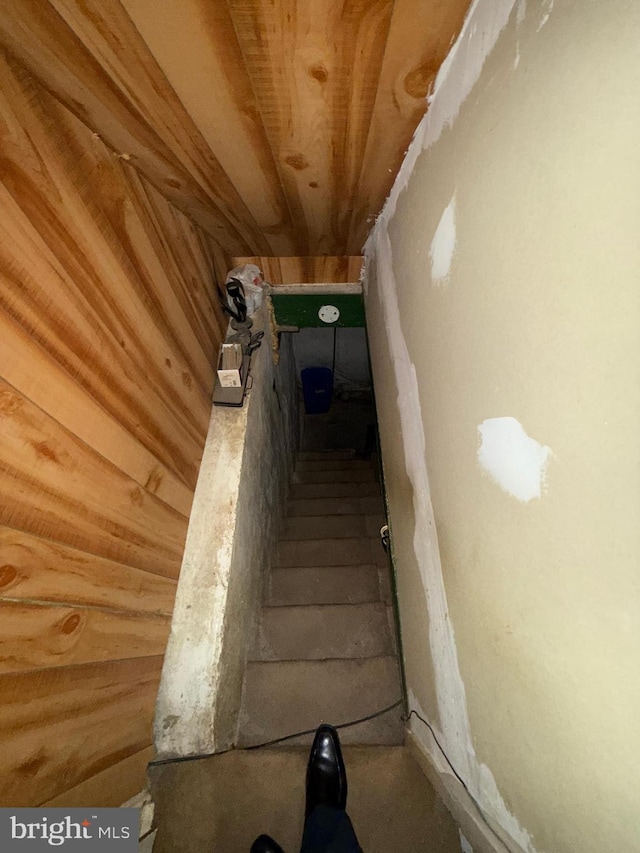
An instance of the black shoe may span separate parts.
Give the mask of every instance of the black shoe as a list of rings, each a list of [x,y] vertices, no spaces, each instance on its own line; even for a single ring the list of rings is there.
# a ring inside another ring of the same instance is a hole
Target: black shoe
[[[306,785],[306,799],[305,818],[319,805],[325,805],[342,810],[346,808],[347,792],[347,778],[337,731],[332,726],[322,725],[317,729],[311,750],[307,768]]]
[[[250,850],[250,853],[284,853],[283,849],[269,836],[262,834],[253,843]]]

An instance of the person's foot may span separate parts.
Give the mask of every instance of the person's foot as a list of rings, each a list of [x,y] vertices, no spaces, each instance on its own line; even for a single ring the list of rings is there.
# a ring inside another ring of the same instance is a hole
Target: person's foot
[[[317,729],[311,749],[307,770],[306,783],[306,799],[305,818],[319,805],[325,805],[342,810],[346,808],[347,792],[347,778],[337,731],[332,726],[322,725]]]
[[[250,853],[284,853],[283,849],[269,836],[262,834],[254,841],[250,849]]]

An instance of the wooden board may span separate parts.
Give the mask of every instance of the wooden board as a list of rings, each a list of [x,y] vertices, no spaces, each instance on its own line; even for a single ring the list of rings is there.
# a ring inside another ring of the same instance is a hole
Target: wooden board
[[[234,267],[245,264],[255,264],[262,270],[265,280],[273,286],[304,283],[354,283],[360,280],[363,262],[362,256],[283,257],[235,257],[230,260]]]
[[[338,327],[365,327],[364,303],[361,295],[347,294],[305,294],[301,295],[279,294],[275,291],[272,295],[273,308],[277,325],[283,327],[319,327],[323,328]],[[336,307],[340,313],[337,322],[330,324],[324,323],[319,316],[319,310],[326,304]]]
[[[162,664],[161,656],[82,666],[75,666],[0,676],[0,803],[16,807],[41,804],[78,785],[126,758],[150,746],[152,738],[152,721],[158,680]]]
[[[225,255],[263,254],[276,256],[359,254],[367,233],[383,204],[414,131],[425,110],[428,90],[464,19],[470,0],[324,0],[219,0],[187,0],[159,5],[152,0],[0,0],[0,39],[8,51],[39,77],[40,81],[92,131],[208,233]]]
[[[101,556],[169,577],[178,577],[187,526],[185,518],[142,488],[52,419],[4,381],[0,380],[0,420],[2,435],[0,446],[0,492],[11,497],[0,505],[0,523]]]
[[[170,617],[162,615],[125,613],[81,607],[4,601],[0,601],[0,674],[103,661],[163,655],[170,627]]]
[[[249,73],[272,150],[278,164],[298,235],[298,245],[306,245],[308,255],[334,254],[346,248],[343,218],[351,203],[351,189],[357,181],[359,164],[365,150],[369,120],[375,97],[379,66],[376,60],[383,50],[393,3],[388,0],[330,0],[320,3],[315,0],[278,0],[272,4],[257,0],[228,0],[244,61]]]
[[[347,244],[353,252],[360,249],[392,186],[414,132],[427,107],[427,98],[439,69],[461,28],[469,6],[469,0],[420,0],[396,0],[383,55],[374,107],[372,112],[365,152],[361,160],[358,184],[351,197],[351,217]]]
[[[64,132],[72,119],[34,91],[27,81],[17,81],[6,66],[0,65],[3,112],[14,144],[7,146],[4,174],[5,186],[0,189],[0,273],[3,277],[0,306],[88,392],[94,399],[192,489],[196,482],[197,460],[206,436],[214,371],[211,358],[212,342],[207,353],[197,353],[195,335],[175,327],[180,313],[173,314],[171,327],[162,318],[162,297],[169,286],[141,275],[140,257],[130,250],[132,240],[124,225],[117,232],[105,218],[114,204],[125,210],[135,195],[120,168],[98,140],[87,141],[84,127],[74,127],[85,135],[80,145],[72,131]],[[41,157],[49,164],[46,170],[36,168]],[[92,146],[95,159],[86,155],[87,146]],[[195,290],[192,279],[182,284]],[[199,282],[201,289],[212,283]],[[55,123],[55,135],[48,129]]]
[[[37,805],[70,792],[68,800],[116,805],[142,787],[142,768],[149,754],[152,717],[195,483],[209,421],[215,357],[224,325],[216,284],[228,266],[218,241],[199,227],[30,77],[14,58],[0,61],[3,179],[0,189],[0,518],[0,780],[0,799],[6,805]],[[24,5],[33,12],[44,4]]]
[[[39,78],[42,85],[54,94],[121,157],[134,161],[143,174],[181,209],[188,213],[226,247],[237,246],[236,253],[252,246],[265,245],[251,214],[202,139],[192,120],[167,82],[138,32],[120,4],[114,0],[83,1],[53,4],[42,0],[23,0],[19,3],[3,0],[0,6],[0,38],[6,49],[26,64]]]
[[[145,788],[146,782],[146,769],[156,752],[151,745],[118,762],[76,786],[60,794],[42,805],[46,807],[95,807],[97,803],[104,807],[118,807]]]
[[[268,242],[273,255],[297,254],[294,223],[282,183],[279,163],[271,150],[248,69],[242,60],[242,50],[227,3],[207,0],[183,0],[179,3],[163,4],[161,14],[156,0],[121,0],[123,5],[170,84],[233,185],[239,193]],[[188,44],[188,61],[185,49]]]
[[[0,362],[3,376],[9,384],[18,389],[42,410],[138,483],[186,517],[189,515],[193,492],[177,475],[155,457],[136,436],[131,434],[112,414],[107,413],[91,395],[84,393],[82,389],[53,357],[35,342],[31,336],[8,314],[0,312]]]
[[[6,527],[0,527],[0,600],[25,601],[86,606],[125,612],[171,615],[177,581],[106,559],[48,540]]]

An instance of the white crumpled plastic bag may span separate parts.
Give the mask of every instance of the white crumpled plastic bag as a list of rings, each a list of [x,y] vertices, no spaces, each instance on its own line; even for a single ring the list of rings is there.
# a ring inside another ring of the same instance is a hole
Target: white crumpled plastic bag
[[[263,288],[265,284],[260,268],[254,264],[246,264],[234,268],[229,271],[226,278],[225,284],[235,279],[241,282],[244,292],[245,300],[247,307],[247,316],[250,317],[261,307],[263,299]],[[232,300],[228,299],[229,306],[233,309],[233,304]]]

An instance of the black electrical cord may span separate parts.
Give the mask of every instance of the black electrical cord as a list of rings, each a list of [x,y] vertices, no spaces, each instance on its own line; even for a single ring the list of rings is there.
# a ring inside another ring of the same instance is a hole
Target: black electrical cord
[[[432,725],[414,709],[411,709],[408,715],[402,715],[401,719],[407,723],[414,716],[428,728],[439,750],[452,772],[476,807],[481,818],[489,830],[503,846],[504,840],[494,831],[478,801],[471,793],[464,779],[457,771],[440,742]],[[160,766],[217,757],[228,752],[237,751],[236,747],[211,753],[155,760],[148,763],[148,767]],[[361,718],[333,726],[338,730],[355,726],[386,714],[402,704],[404,700],[400,699],[387,707]],[[263,748],[284,742],[299,737],[315,734],[316,729],[308,729],[265,742],[247,747],[240,751],[249,751]]]
[[[147,766],[152,767],[211,758],[236,750],[233,748],[228,750],[223,750],[213,753],[199,754],[195,755],[153,760]],[[368,721],[383,715],[402,704],[402,698],[387,707],[361,718],[334,726],[335,729],[342,729],[354,726]],[[290,734],[282,737],[258,744],[243,748],[243,751],[248,751],[263,748],[296,738],[312,734],[315,734],[316,728]]]
[[[504,840],[498,835],[489,822],[485,813],[476,799],[470,791],[467,784],[462,777],[456,770],[444,749],[440,743],[432,725],[412,708],[408,715],[402,717],[404,722],[408,722],[413,715],[424,724],[429,730],[440,752],[456,778],[460,783],[476,808],[485,825],[500,843],[504,846]]]
[[[383,709],[366,716],[346,723],[335,725],[332,727],[338,730],[351,727],[368,721],[383,715],[402,704],[402,698],[391,705]],[[292,734],[263,743],[247,747],[244,749],[253,750],[273,745],[295,738],[311,734],[315,734],[316,728]]]
[[[333,335],[333,344],[332,367],[332,378],[335,377],[336,371],[336,360],[337,338],[337,326],[334,326],[333,329],[334,334]]]
[[[408,715],[402,717],[404,722],[409,722],[412,716],[414,716],[422,722],[429,730],[438,748],[454,775],[462,785],[467,793],[471,796],[468,787],[464,780],[455,768],[444,749],[440,743],[432,725],[417,712],[412,708]]]
[[[147,766],[151,767],[188,762],[198,760],[216,757],[235,750],[233,748],[211,753],[205,753],[188,756],[181,756],[164,759],[158,759],[150,761]]]

